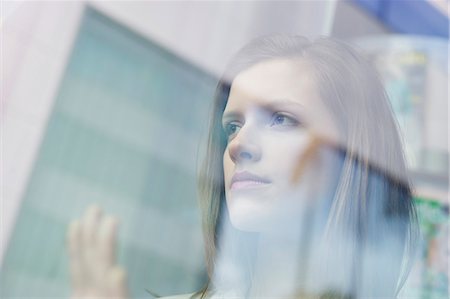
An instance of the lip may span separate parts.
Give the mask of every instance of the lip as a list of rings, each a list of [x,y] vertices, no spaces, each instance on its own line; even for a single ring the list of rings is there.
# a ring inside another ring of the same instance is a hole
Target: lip
[[[233,175],[232,179],[231,180],[230,189],[232,190],[243,189],[248,189],[264,187],[272,182],[266,178],[259,176],[256,175],[247,171],[242,171],[244,172],[239,172]]]

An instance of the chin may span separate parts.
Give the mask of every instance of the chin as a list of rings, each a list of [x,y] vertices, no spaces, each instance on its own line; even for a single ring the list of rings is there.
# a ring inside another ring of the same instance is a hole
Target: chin
[[[231,217],[230,215],[230,220],[232,227],[238,230],[248,232],[260,232],[262,228],[260,224],[255,221],[254,220],[242,217],[235,217],[237,216]]]
[[[244,200],[239,200],[239,202],[235,202],[231,204],[228,208],[229,217],[231,225],[236,229],[243,231],[250,232],[261,232],[266,230],[270,225],[270,218],[267,212],[260,204],[256,206]]]

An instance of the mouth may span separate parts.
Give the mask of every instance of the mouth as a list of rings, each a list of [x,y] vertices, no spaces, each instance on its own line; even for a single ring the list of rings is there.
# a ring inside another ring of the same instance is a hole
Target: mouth
[[[268,186],[271,182],[271,181],[265,178],[258,176],[246,171],[242,172],[240,172],[235,174],[232,178],[230,186],[230,190],[254,189],[258,189],[259,188]]]

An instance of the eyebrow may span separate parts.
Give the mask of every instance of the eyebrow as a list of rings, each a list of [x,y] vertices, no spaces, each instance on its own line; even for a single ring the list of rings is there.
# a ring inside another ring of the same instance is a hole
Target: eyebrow
[[[269,100],[268,99],[266,103],[258,104],[258,107],[262,107],[262,109],[267,111],[274,112],[280,109],[282,109],[286,107],[290,107],[294,106],[299,107],[303,110],[305,106],[295,101],[288,99],[282,98],[284,99],[279,99]],[[222,118],[222,122],[227,119],[238,119],[242,117],[241,113],[237,111],[226,111],[225,113],[224,111]]]

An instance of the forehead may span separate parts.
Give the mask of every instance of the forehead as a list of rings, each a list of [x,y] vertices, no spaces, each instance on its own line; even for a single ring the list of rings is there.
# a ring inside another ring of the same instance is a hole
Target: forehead
[[[273,104],[278,101],[291,101],[309,107],[316,105],[319,98],[318,90],[312,76],[312,67],[305,61],[298,59],[273,59],[256,64],[238,74],[235,78],[232,83],[226,110],[234,110],[240,108],[244,108],[249,105],[262,105]]]

